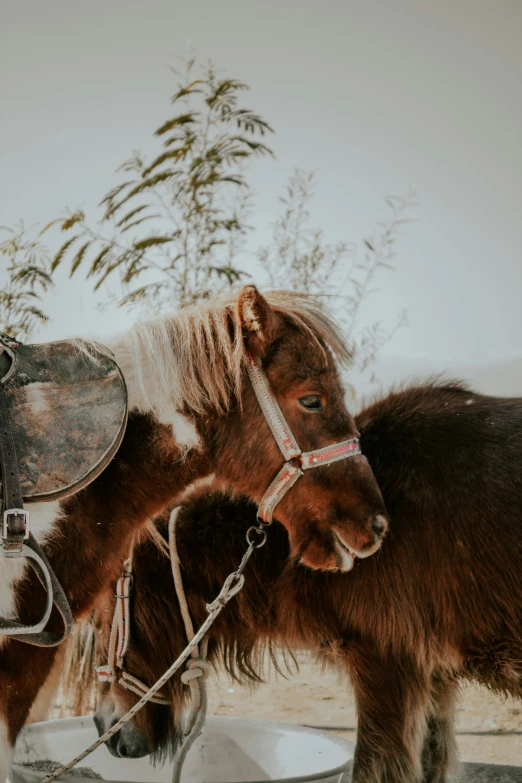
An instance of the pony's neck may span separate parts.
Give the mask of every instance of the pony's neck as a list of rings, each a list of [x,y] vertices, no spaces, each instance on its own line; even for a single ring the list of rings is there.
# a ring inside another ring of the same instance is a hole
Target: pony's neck
[[[133,537],[168,504],[172,503],[189,485],[209,472],[207,461],[202,453],[194,449],[187,451],[173,441],[170,428],[159,424],[150,416],[132,414],[122,444],[115,458],[98,478],[84,490],[63,502],[61,514],[55,527],[56,533],[49,538],[47,551],[57,575],[67,594],[76,618],[91,609],[99,593],[116,576]]]
[[[236,570],[246,550],[246,533],[249,527],[256,524],[256,506],[242,497],[233,502],[223,496],[223,515],[216,513],[216,499],[221,495],[202,492],[197,500],[190,507],[190,514],[185,518],[180,518],[177,535],[178,551],[183,570],[183,578],[186,594],[196,622],[202,622],[206,617],[206,603],[218,594],[227,576]],[[263,622],[270,623],[267,607],[270,602],[267,597],[275,589],[288,561],[289,551],[288,536],[283,526],[277,523],[270,527],[265,545],[254,551],[245,572],[246,583],[244,589],[234,599],[235,611],[226,615],[231,618],[233,635],[236,614],[247,618],[263,616]],[[167,524],[160,528],[163,537],[168,538]],[[222,616],[223,627],[227,626],[227,620]]]
[[[124,377],[127,389],[129,410],[144,414],[153,414],[158,423],[171,428],[172,433],[177,445],[182,451],[199,446],[199,439],[194,420],[177,409],[173,401],[180,398],[179,389],[169,386],[170,395],[165,393],[164,384],[148,379],[141,377],[137,369],[138,358],[133,350],[129,332],[108,342],[108,346],[113,353],[116,361]],[[168,379],[168,384],[172,384],[173,377],[179,386],[179,376],[171,374]]]

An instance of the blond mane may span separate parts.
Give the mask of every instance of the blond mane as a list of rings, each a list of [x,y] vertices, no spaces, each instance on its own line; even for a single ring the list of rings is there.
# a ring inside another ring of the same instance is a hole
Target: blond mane
[[[234,400],[240,399],[245,355],[238,310],[239,291],[232,296],[212,298],[182,309],[173,315],[163,316],[135,324],[113,348],[117,360],[123,364],[126,376],[131,377],[140,409],[182,411],[187,409],[200,413],[210,408],[222,412],[228,411]],[[271,291],[264,295],[272,308],[294,327],[308,334],[322,350],[329,352],[341,363],[346,363],[351,357],[339,327],[310,296],[286,291]]]

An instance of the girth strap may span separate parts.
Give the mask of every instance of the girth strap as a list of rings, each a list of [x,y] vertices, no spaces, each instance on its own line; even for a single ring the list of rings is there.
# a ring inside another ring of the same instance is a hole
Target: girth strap
[[[23,499],[15,443],[11,426],[9,407],[2,378],[0,381],[0,462],[2,478],[2,490],[1,515],[2,523],[0,556],[12,558],[25,557],[28,564],[37,575],[47,594],[46,608],[40,621],[33,625],[27,625],[15,620],[0,617],[0,635],[6,635],[23,642],[42,647],[57,646],[69,634],[73,623],[72,613],[66,596],[53,571],[45,554],[29,530],[29,512],[23,508]],[[59,634],[44,631],[52,611],[54,603],[63,620],[64,630]],[[0,337],[0,353],[5,352],[15,361],[13,350],[19,345],[2,333]]]

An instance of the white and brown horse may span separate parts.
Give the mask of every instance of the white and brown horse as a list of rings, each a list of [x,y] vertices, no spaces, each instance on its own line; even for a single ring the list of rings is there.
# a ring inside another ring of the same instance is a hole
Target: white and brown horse
[[[194,482],[212,475],[219,481],[259,502],[284,460],[247,375],[247,364],[256,356],[293,434],[303,453],[358,437],[357,428],[346,407],[335,361],[350,359],[336,326],[306,297],[276,291],[263,297],[249,285],[229,300],[211,300],[174,315],[139,324],[109,345],[125,377],[128,390],[130,416],[122,445],[105,471],[85,489],[64,501],[32,506],[32,531],[43,547],[68,597],[75,618],[84,617],[95,605],[100,594],[117,574],[132,537]],[[318,569],[346,569],[352,566],[354,553],[365,556],[377,550],[387,525],[380,491],[365,457],[358,456],[305,471],[292,490],[280,500],[276,513],[288,530],[292,551],[303,563]],[[7,776],[13,744],[58,656],[55,648],[40,648],[5,638],[0,643],[0,782]],[[31,623],[40,617],[46,600],[35,576],[24,570],[23,560],[0,559],[0,615]],[[60,620],[52,614],[48,629],[58,628]],[[287,463],[296,468],[297,457]]]

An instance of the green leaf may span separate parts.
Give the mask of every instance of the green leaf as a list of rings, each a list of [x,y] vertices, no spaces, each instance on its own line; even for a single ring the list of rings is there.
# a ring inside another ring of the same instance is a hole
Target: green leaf
[[[94,291],[97,291],[111,273],[120,265],[122,261],[121,257],[120,257],[106,267],[104,274],[100,278],[94,287]]]
[[[171,97],[171,102],[174,103],[182,98],[192,94],[198,93],[202,93],[204,91],[200,89],[194,89],[195,86],[203,83],[202,80],[193,80],[193,81],[184,87],[183,87],[176,93]]]
[[[120,207],[134,196],[147,189],[152,188],[161,182],[166,181],[182,174],[183,172],[179,170],[167,170],[169,171],[161,172],[144,180],[129,192],[125,198],[114,208],[113,212],[116,212]]]
[[[85,254],[87,250],[92,243],[92,240],[88,240],[78,251],[73,259],[69,276],[71,278],[80,265]]]
[[[111,201],[124,189],[133,183],[136,180],[131,180],[122,183],[110,190],[98,205],[101,206],[107,204]]]
[[[107,256],[113,248],[113,244],[109,244],[101,250],[95,258],[92,263],[88,273],[87,272],[87,277],[90,277],[97,273],[103,267],[103,263]]]
[[[120,301],[119,305],[124,306],[128,304],[131,304],[144,299],[149,298],[151,289],[156,293],[160,290],[160,286],[157,284],[149,284],[134,290],[128,294]]]
[[[177,126],[191,124],[195,122],[198,115],[198,113],[185,113],[187,114],[182,114],[167,121],[161,126],[156,130],[154,135],[158,136],[162,135]]]
[[[141,273],[147,269],[146,265],[142,263],[144,253],[142,252],[136,255],[128,267],[126,272],[123,278],[123,284],[126,285],[130,283],[132,279],[139,276]]]
[[[39,232],[38,236],[42,236],[47,230],[57,223],[61,222],[61,218],[58,218],[51,221],[45,225],[43,229]]]
[[[154,236],[135,242],[132,247],[136,250],[141,250],[150,247],[165,244],[173,241],[171,237],[166,237]]]
[[[184,147],[173,150],[163,153],[154,160],[143,172],[143,176],[147,177],[153,170],[168,160],[176,160],[183,159],[188,153],[190,149]]]
[[[148,208],[148,205],[142,205],[127,213],[120,221],[116,223],[116,227],[120,228],[127,222],[137,214]]]
[[[83,221],[85,219],[85,215],[83,211],[79,210],[63,221],[61,227],[62,232],[68,230],[79,222]]]
[[[71,246],[75,242],[82,236],[79,234],[70,239],[62,245],[58,252],[54,257],[51,263],[51,273],[53,273],[62,261],[64,256],[66,252]]]
[[[150,220],[154,218],[160,218],[161,216],[157,214],[148,215],[141,218],[135,221],[129,223],[120,230],[122,234],[133,228],[138,225],[146,221]]]
[[[238,176],[229,175],[229,176],[220,177],[218,181],[225,182],[229,182],[237,185],[242,187],[246,187],[246,183],[244,179],[242,177]]]

